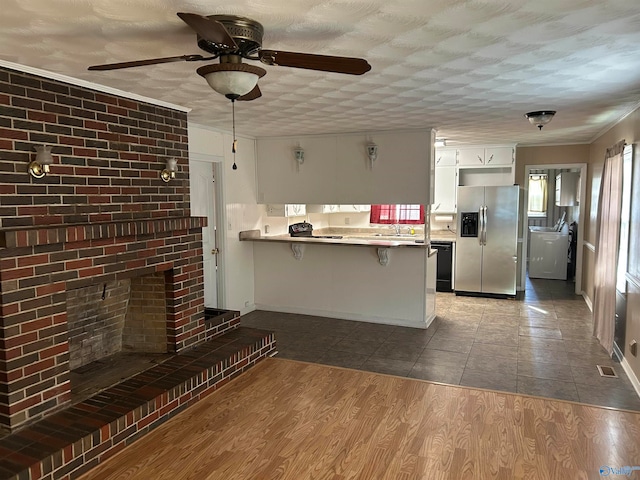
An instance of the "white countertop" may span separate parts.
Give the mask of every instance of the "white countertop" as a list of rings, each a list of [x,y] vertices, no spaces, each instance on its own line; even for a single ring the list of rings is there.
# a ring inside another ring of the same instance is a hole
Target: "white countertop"
[[[259,230],[250,230],[252,231],[240,232],[240,240],[245,241],[295,243],[312,244],[335,245],[365,246],[383,248],[414,248],[425,249],[430,247],[425,241],[419,242],[422,238],[402,237],[398,240],[386,238],[377,238],[373,236],[367,238],[363,235],[344,235],[340,238],[297,237],[292,237],[288,235],[284,235],[262,236]]]

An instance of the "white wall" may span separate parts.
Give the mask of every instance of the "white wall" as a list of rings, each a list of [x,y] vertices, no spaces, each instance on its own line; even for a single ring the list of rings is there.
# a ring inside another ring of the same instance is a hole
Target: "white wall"
[[[238,231],[261,228],[259,207],[256,203],[256,194],[255,173],[256,169],[255,150],[255,139],[238,136],[238,150],[235,158],[238,169],[233,171],[232,136],[228,133],[217,131],[201,125],[189,124],[189,158],[217,163],[216,187],[222,208],[218,208],[218,246],[220,250],[221,269],[218,280],[222,282],[222,296],[219,300],[219,307],[228,309],[239,310],[243,314],[254,309],[254,270],[252,245],[246,242],[240,243],[238,239]]]
[[[221,173],[221,179],[223,186],[223,196],[226,213],[226,222],[221,225],[225,240],[224,249],[225,275],[225,308],[239,310],[243,314],[255,309],[254,302],[254,273],[253,250],[252,245],[245,242],[240,243],[238,235],[240,231],[257,229],[262,229],[260,210],[257,204],[255,176],[256,166],[255,139],[238,137],[238,147],[235,159],[238,169],[233,171],[234,156],[231,151],[233,138],[230,134],[224,134],[224,167]]]
[[[435,292],[427,290],[427,248],[389,248],[389,265],[380,265],[375,247],[310,244],[305,245],[302,260],[295,259],[289,243],[247,242],[255,248],[256,302],[260,309],[408,326],[426,329],[433,313],[425,311],[427,304],[432,304]],[[435,270],[430,274],[435,280]]]

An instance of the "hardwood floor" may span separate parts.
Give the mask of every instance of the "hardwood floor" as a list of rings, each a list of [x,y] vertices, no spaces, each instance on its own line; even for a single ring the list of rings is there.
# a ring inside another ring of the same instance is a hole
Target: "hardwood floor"
[[[604,466],[615,468],[640,465],[640,414],[541,398],[455,386],[275,358],[269,358],[85,475],[82,479],[296,479],[513,479],[601,479],[600,468]]]

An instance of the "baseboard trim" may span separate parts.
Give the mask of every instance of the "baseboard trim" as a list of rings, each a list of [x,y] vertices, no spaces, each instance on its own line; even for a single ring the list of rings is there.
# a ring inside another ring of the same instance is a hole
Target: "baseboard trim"
[[[306,315],[318,316],[330,318],[350,320],[373,323],[402,326],[415,328],[426,329],[433,322],[435,315],[431,316],[422,322],[407,319],[384,317],[378,317],[369,315],[346,312],[338,312],[286,306],[278,306],[255,303],[255,309],[268,311]]]
[[[591,312],[593,312],[593,305],[591,300],[585,291],[582,291],[581,294],[583,297],[587,305]]]
[[[627,272],[625,275],[627,282],[631,283],[636,288],[640,289],[640,278],[637,277]]]
[[[614,342],[614,350],[621,360],[620,364],[623,369],[627,375],[632,384],[637,395],[640,397],[640,381],[631,367],[627,360],[622,354],[618,348],[618,347]]]

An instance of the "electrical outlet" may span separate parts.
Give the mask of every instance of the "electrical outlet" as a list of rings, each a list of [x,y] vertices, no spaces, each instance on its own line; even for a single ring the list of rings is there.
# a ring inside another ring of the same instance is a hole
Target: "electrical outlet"
[[[350,225],[350,217],[345,217],[344,221],[345,225]]]
[[[270,230],[270,225],[264,225],[264,230],[265,234],[268,234]]]
[[[249,307],[250,303],[249,301],[245,301],[244,304],[245,307]]]

